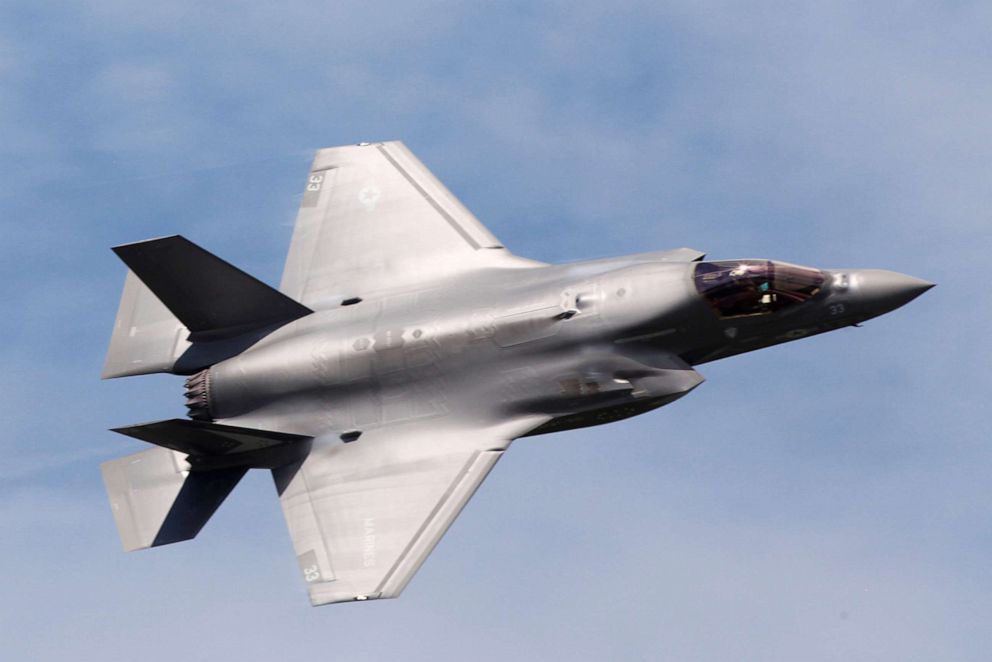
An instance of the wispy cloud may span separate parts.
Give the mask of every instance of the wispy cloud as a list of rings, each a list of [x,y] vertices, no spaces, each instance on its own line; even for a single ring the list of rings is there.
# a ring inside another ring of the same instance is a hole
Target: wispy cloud
[[[16,596],[0,617],[34,657],[174,657],[175,632],[183,631],[190,660],[234,652],[246,659],[347,653],[371,659],[458,657],[466,649],[483,659],[985,659],[991,584],[982,568],[992,543],[985,492],[992,460],[982,422],[992,301],[982,293],[984,253],[991,243],[989,9],[980,3],[873,6],[856,3],[661,3],[469,5],[451,2],[212,5],[182,1],[141,7],[116,0],[81,5],[6,4],[0,10],[0,221],[5,239],[0,264],[5,309],[1,491],[5,582]],[[940,286],[905,310],[855,329],[702,367],[708,384],[670,408],[626,423],[522,442],[508,455],[399,602],[308,610],[267,476],[250,476],[197,541],[145,554],[122,556],[98,478],[98,462],[140,448],[103,430],[117,424],[181,415],[180,382],[168,377],[96,381],[124,273],[106,246],[180,231],[265,279],[277,280],[310,148],[393,137],[403,139],[514,251],[542,259],[569,259],[691,244],[719,256],[768,256],[826,266],[879,266],[937,280]]]

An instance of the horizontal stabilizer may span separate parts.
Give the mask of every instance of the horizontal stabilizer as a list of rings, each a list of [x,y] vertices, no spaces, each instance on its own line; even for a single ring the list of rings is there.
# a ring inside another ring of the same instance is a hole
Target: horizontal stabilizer
[[[236,467],[204,472],[191,471],[181,454],[165,448],[155,448],[101,464],[103,478],[123,545],[127,552],[194,538],[247,471],[247,467]]]
[[[109,348],[101,377],[105,379],[154,373],[171,372],[176,361],[191,346],[188,341],[189,331],[162,303],[136,275],[129,270],[126,277]]]
[[[234,466],[242,467],[273,468],[299,459],[305,455],[310,437],[294,434],[239,427],[186,419],[171,419],[149,423],[115,428],[115,432],[188,455],[187,461],[195,469],[211,469]]]
[[[189,331],[191,341],[230,338],[254,330],[285,324],[311,313],[310,309],[178,235],[118,246],[112,249]]]

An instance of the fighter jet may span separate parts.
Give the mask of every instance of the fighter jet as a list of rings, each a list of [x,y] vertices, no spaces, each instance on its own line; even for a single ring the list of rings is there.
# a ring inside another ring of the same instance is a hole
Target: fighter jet
[[[558,265],[513,256],[399,141],[319,149],[307,177],[284,272],[278,291],[178,235],[113,248],[129,268],[102,378],[165,373],[185,376],[186,417],[118,428],[114,431],[155,445],[150,449],[102,464],[102,474],[125,550],[135,550],[193,539],[250,468],[271,471],[312,605],[397,597],[514,439],[622,420],[671,403],[704,382],[696,365],[853,325],[897,309],[932,287],[932,283],[895,272],[867,269],[819,269],[765,259],[705,260],[702,252],[686,248]]]

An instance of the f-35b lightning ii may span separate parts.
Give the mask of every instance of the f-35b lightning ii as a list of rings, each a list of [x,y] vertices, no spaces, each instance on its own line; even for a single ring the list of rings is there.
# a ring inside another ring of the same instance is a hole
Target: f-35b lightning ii
[[[516,438],[612,422],[667,405],[703,382],[695,365],[856,324],[893,310],[933,287],[929,282],[885,270],[821,270],[765,259],[704,261],[704,254],[687,248],[553,266],[513,255],[398,141],[318,150],[309,172],[280,288],[275,290],[178,235],[114,248],[129,269],[103,375],[107,378],[156,373],[184,374],[187,417],[115,429],[155,447],[102,465],[103,476],[124,547],[131,551],[193,538],[250,468],[271,470],[312,605],[397,597],[500,457]]]

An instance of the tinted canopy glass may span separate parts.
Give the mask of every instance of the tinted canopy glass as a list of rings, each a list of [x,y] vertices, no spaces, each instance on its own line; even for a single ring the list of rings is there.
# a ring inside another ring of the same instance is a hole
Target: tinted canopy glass
[[[801,303],[814,296],[820,289],[825,279],[821,271],[780,262],[764,260],[738,260],[734,261],[704,262],[697,265],[695,272],[695,284],[697,289],[722,317],[732,317],[769,314],[781,309]]]

